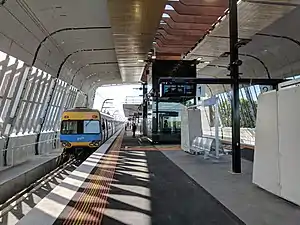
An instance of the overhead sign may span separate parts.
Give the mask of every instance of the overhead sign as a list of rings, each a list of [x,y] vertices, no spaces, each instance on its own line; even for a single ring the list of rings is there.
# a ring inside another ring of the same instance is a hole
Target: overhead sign
[[[269,85],[260,85],[261,94],[262,93],[269,91],[274,89],[273,88],[273,87]]]
[[[197,84],[196,93],[196,97],[205,97],[205,96],[206,88],[205,90],[206,86],[207,85],[201,84]]]
[[[194,84],[183,84],[185,83],[179,84],[170,84],[162,83],[160,89],[160,96],[163,97],[194,97],[196,94],[196,85]]]

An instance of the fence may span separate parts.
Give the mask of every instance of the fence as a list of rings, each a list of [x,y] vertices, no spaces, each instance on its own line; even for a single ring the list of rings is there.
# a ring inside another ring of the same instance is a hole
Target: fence
[[[240,131],[240,136],[241,144],[244,144],[254,146],[255,144],[255,129],[251,128],[241,128]],[[231,142],[232,138],[232,128],[230,127],[226,127],[222,128],[219,128],[219,138],[225,141]],[[203,134],[206,136],[210,137],[214,137],[215,133],[215,129],[213,126],[211,129],[207,129],[203,130]]]
[[[35,148],[38,143],[39,155],[45,155],[49,153],[55,149],[59,148],[60,144],[59,143],[59,139],[56,133],[50,132],[52,133],[43,133],[42,137],[40,142],[34,142],[37,135],[31,135],[15,137],[11,137],[13,144],[9,145],[7,149],[0,149],[0,171],[7,168],[12,167],[33,158],[35,155]],[[22,143],[27,143],[31,140],[30,144],[19,144]]]

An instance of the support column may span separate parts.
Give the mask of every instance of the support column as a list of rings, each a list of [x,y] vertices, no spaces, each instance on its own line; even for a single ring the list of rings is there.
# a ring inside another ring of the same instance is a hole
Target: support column
[[[146,97],[147,93],[147,83],[143,83],[143,136],[147,136],[147,120],[148,110],[147,108],[148,104],[147,95]]]
[[[232,89],[233,93],[232,100],[232,172],[237,173],[241,173],[241,162],[240,139],[240,124],[239,101],[239,67],[240,63],[238,55],[239,56],[237,42],[238,44],[238,29],[237,0],[230,0],[229,3],[229,12],[230,10],[229,19],[230,43],[230,75],[233,80]]]
[[[156,112],[155,117],[155,130],[154,128],[155,136],[155,142],[157,141],[159,125],[159,120],[158,116],[159,114],[158,112],[159,108],[158,103],[159,105],[159,95],[158,88],[155,93],[155,105],[156,103],[155,108]]]

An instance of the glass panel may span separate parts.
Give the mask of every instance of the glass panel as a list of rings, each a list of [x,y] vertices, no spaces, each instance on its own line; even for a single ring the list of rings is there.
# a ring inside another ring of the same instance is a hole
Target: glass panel
[[[173,140],[174,141],[180,141],[181,123],[181,105],[180,103],[172,102],[159,102],[158,107],[158,134],[162,136],[162,140],[169,141]]]
[[[84,121],[84,133],[94,133],[92,134],[98,133],[96,134],[100,133],[100,125],[99,121]]]
[[[78,125],[78,121],[63,121],[62,123],[61,134],[77,134]]]
[[[13,79],[8,95],[8,98],[12,98],[13,97],[13,93],[16,91],[21,91],[23,90],[19,89],[16,90],[16,86],[19,78],[20,79],[21,79],[20,75],[21,73],[19,72],[17,73],[16,73]]]
[[[61,130],[61,134],[99,134],[100,132],[100,122],[98,121],[92,121],[88,120],[84,121],[81,120],[77,121],[72,120],[68,121],[63,121],[62,123]]]

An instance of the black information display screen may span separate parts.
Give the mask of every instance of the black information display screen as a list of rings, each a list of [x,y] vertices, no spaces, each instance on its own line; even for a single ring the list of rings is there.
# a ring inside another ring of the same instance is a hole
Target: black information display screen
[[[196,93],[196,85],[194,84],[161,84],[161,97],[194,97]]]

